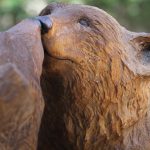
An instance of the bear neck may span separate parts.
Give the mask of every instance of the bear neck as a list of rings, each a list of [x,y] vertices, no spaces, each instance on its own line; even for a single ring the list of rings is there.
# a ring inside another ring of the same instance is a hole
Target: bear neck
[[[95,73],[91,76],[91,72],[84,72],[76,70],[71,76],[64,76],[56,74],[52,74],[47,76],[42,79],[44,85],[42,85],[43,93],[45,101],[45,111],[42,119],[42,123],[40,131],[40,135],[41,141],[43,140],[45,145],[49,145],[49,147],[58,147],[58,145],[66,149],[97,149],[100,144],[103,149],[125,149],[134,147],[147,146],[150,133],[149,122],[149,116],[144,113],[148,110],[146,108],[142,115],[136,116],[134,112],[127,115],[122,112],[125,106],[123,106],[119,111],[118,106],[121,101],[127,101],[129,100],[135,102],[138,100],[139,104],[147,100],[138,99],[139,95],[132,100],[130,95],[126,90],[125,85],[123,89],[118,85],[114,84],[109,74],[100,77],[94,75]],[[136,141],[141,139],[138,146],[136,145]],[[135,95],[133,91],[134,87],[129,91]],[[132,81],[129,85],[129,88],[133,83]],[[135,140],[128,140],[133,137]],[[139,137],[144,137],[143,140]],[[144,119],[141,121],[140,117]],[[131,118],[137,118],[132,120]],[[128,142],[132,141],[132,143]]]
[[[128,149],[135,147],[142,149],[144,147],[145,149],[149,148],[150,130],[150,118],[148,109],[149,105],[148,103],[150,95],[146,90],[150,89],[150,85],[140,77],[130,75],[132,72],[128,72],[130,79],[125,80],[123,75],[121,82],[120,80],[117,84],[113,82],[111,74],[104,74],[103,76],[99,76],[94,72],[91,71],[83,72],[80,70],[75,72],[70,79],[64,79],[68,83],[66,87],[66,93],[68,92],[66,99],[71,103],[67,113],[65,115],[65,124],[68,134],[70,141],[76,141],[77,148],[82,147],[86,149],[97,149],[95,145],[100,145],[104,148],[111,149],[113,148]],[[130,103],[130,102],[134,104],[130,104],[132,108],[127,107],[128,104],[122,104],[122,110],[119,110],[118,105],[121,105],[122,101]],[[126,89],[126,84],[129,84],[130,89]],[[134,140],[129,140],[132,136]],[[127,116],[126,111],[130,112]],[[136,144],[138,140],[138,145]],[[136,92],[139,91],[139,93]]]

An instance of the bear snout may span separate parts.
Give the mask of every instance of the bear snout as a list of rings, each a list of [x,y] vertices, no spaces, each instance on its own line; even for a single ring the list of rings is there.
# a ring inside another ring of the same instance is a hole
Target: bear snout
[[[52,27],[52,21],[49,16],[39,16],[35,18],[39,21],[40,21],[41,25],[41,33],[43,34],[48,33],[48,32]]]

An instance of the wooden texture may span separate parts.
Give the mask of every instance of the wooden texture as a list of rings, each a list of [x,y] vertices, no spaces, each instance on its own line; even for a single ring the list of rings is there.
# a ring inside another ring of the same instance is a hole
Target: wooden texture
[[[122,27],[116,20],[105,12],[97,8],[83,5],[71,5],[57,4],[53,3],[45,8],[40,15],[48,15],[52,21],[53,25],[47,34],[42,36],[43,42],[45,49],[45,56],[41,81],[45,103],[45,108],[39,135],[38,150],[84,150],[150,150],[150,76],[150,34],[144,33],[137,33],[131,32]]]
[[[43,49],[41,41],[41,35],[40,22],[36,20],[28,19],[23,21],[7,31],[0,34],[0,150],[36,150],[38,133],[42,115],[44,106],[44,103],[40,86],[40,77],[42,69],[42,64],[44,56]]]

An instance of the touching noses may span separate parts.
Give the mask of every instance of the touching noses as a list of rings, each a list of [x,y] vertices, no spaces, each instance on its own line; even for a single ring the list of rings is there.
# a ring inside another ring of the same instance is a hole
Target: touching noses
[[[52,21],[49,16],[39,16],[35,18],[40,21],[41,25],[41,30],[42,34],[44,34],[48,32],[52,27]]]

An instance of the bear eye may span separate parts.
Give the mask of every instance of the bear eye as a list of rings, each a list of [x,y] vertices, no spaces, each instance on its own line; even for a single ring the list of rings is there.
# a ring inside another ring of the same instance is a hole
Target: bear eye
[[[80,19],[79,18],[79,22],[82,26],[89,27],[90,25],[90,23],[88,19],[84,18]]]
[[[140,55],[142,58],[145,64],[146,63],[150,63],[150,43],[144,43],[142,47],[143,47]]]

